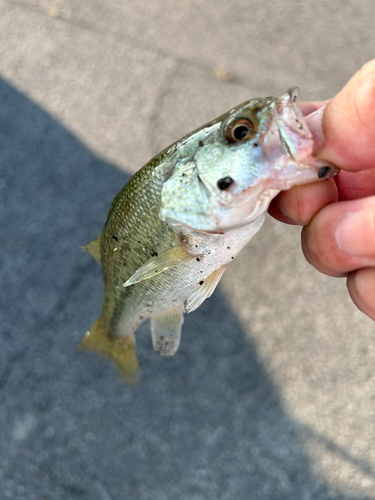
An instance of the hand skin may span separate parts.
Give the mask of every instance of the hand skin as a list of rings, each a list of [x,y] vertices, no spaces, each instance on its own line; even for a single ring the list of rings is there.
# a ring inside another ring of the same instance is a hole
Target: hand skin
[[[321,272],[331,276],[347,276],[347,285],[350,296],[358,308],[375,321],[375,59],[364,65],[335,97],[327,102],[301,103],[301,109],[313,134],[315,145],[314,153],[317,157],[330,162],[342,169],[336,178],[309,185],[295,186],[291,190],[280,193],[272,202],[269,211],[272,216],[283,222],[302,225],[302,249],[307,260]]]

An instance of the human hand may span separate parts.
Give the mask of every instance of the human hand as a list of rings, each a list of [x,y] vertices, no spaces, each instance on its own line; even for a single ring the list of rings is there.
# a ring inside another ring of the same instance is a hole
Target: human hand
[[[269,211],[272,216],[283,222],[303,225],[302,238],[302,249],[307,260],[321,272],[331,276],[347,276],[347,287],[352,300],[360,310],[375,321],[375,59],[364,65],[332,100],[326,102],[302,103],[301,108],[314,137],[316,156],[337,166],[342,170],[335,179],[331,179],[318,183],[294,187],[290,190],[281,192],[272,202]]]

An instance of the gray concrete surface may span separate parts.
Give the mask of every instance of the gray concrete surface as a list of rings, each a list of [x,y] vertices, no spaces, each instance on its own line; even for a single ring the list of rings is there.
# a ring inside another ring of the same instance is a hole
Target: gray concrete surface
[[[152,352],[147,323],[139,329],[138,342],[143,378],[138,388],[124,387],[110,364],[92,354],[76,351],[76,343],[100,312],[102,291],[100,269],[79,247],[101,231],[111,199],[136,169],[173,140],[242,101],[254,96],[283,93],[290,85],[299,85],[304,99],[326,99],[335,93],[357,69],[375,55],[375,4],[371,1],[232,1],[57,0],[0,1],[0,499],[33,500],[242,500],[375,499],[375,325],[352,306],[342,281],[321,276],[304,261],[299,246],[299,230],[268,220],[262,231],[227,270],[219,290],[200,309],[186,318],[180,350],[173,359],[162,359]],[[224,81],[216,76],[218,67],[223,67],[230,77]]]

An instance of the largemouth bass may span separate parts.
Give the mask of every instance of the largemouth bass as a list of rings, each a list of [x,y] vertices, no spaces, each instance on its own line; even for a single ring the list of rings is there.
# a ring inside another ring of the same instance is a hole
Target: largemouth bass
[[[297,104],[298,90],[294,88],[279,98],[270,97],[253,99],[240,105],[171,145],[150,161],[131,178],[114,199],[101,235],[84,247],[102,265],[105,288],[102,314],[85,335],[80,345],[84,349],[96,352],[114,361],[123,379],[130,384],[138,381],[138,363],[135,344],[135,330],[146,318],[151,318],[151,333],[155,351],[163,356],[173,356],[179,347],[184,312],[190,313],[200,306],[214,291],[228,265],[261,227],[271,200],[282,190],[286,190],[294,185],[307,183],[330,177],[338,173],[336,168],[312,156],[313,141]]]

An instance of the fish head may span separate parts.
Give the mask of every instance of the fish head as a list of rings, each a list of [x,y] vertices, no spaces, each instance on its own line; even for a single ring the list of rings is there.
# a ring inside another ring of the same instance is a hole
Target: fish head
[[[313,140],[297,103],[299,89],[293,88],[279,98],[270,97],[253,99],[240,105],[174,144],[166,156],[166,161],[170,167],[170,173],[162,188],[159,218],[174,226],[181,226],[202,232],[220,233],[249,224],[265,213],[271,201],[280,191],[290,189],[293,185],[309,183],[333,176],[338,172],[337,168],[312,156]]]

